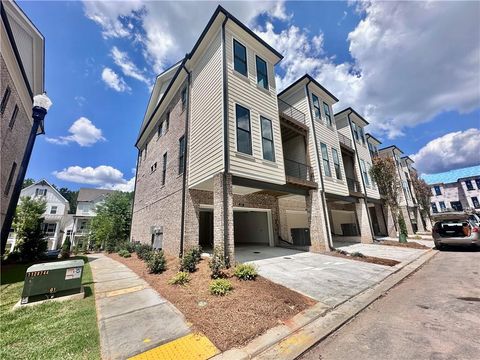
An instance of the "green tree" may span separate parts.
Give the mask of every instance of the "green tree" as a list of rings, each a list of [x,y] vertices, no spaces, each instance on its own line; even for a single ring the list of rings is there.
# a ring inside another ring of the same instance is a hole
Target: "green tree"
[[[115,251],[115,246],[121,242],[128,241],[131,221],[132,197],[131,193],[118,192],[114,192],[107,195],[104,202],[96,207],[96,216],[92,220],[90,229],[91,231],[91,239],[95,242],[97,246],[103,246],[106,251],[111,252]]]
[[[422,179],[418,175],[416,171],[411,170],[410,173],[412,184],[418,204],[421,212],[423,216],[429,218],[430,216],[430,198],[432,194],[430,186]]]
[[[29,186],[34,184],[35,182],[35,180],[31,178],[28,178],[24,179],[22,186],[22,190],[23,189]]]
[[[76,211],[77,203],[78,191],[74,191],[64,187],[58,189],[59,193],[69,202],[69,213],[73,215]]]
[[[28,262],[38,260],[47,249],[47,245],[42,228],[43,215],[46,209],[46,202],[43,200],[33,199],[29,197],[22,197],[18,206],[17,207],[13,225],[17,235],[18,247],[22,260]]]

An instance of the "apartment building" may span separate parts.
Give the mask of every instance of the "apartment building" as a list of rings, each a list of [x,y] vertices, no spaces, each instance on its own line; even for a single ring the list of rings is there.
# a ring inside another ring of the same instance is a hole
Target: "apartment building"
[[[1,125],[0,138],[1,154],[0,179],[1,193],[0,220],[2,228],[2,250],[5,245],[24,178],[30,155],[26,149],[33,123],[32,116],[33,96],[44,92],[44,37],[18,6],[14,1],[2,1],[0,7],[1,16],[0,37],[1,48],[0,57],[0,94],[1,100],[0,111]],[[39,132],[43,132],[42,125]]]
[[[280,54],[219,5],[190,54],[157,77],[135,146],[138,150],[137,171],[132,222],[131,240],[148,243],[176,256],[191,247],[200,245],[204,248],[221,247],[233,261],[235,247],[252,245],[289,246],[311,251],[329,250],[337,236],[346,236],[371,243],[374,236],[389,234],[382,216],[382,203],[378,190],[367,173],[372,162],[363,129],[368,123],[351,108],[334,115],[332,108],[338,99],[308,74],[303,76],[277,95],[274,67],[283,58]]]
[[[64,238],[65,230],[71,220],[72,216],[68,215],[69,209],[69,202],[51,185],[45,180],[41,180],[21,190],[20,198],[27,197],[42,200],[46,202],[46,209],[43,216],[42,228],[48,243],[48,250],[54,250],[59,248],[63,242]],[[15,246],[16,236],[14,229],[11,229],[8,237],[7,246],[7,251],[13,251]]]
[[[480,166],[471,167],[433,175],[424,175],[425,181],[430,185],[432,190],[431,203],[431,214],[446,211],[462,211],[472,209],[480,209]]]

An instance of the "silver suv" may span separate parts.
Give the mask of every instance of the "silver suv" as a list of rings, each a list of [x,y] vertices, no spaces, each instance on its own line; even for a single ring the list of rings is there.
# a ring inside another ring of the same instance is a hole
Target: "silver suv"
[[[432,235],[435,245],[438,250],[442,250],[447,245],[472,245],[480,247],[480,236],[479,231],[480,223],[480,219],[478,215],[474,213],[460,212],[446,212],[432,215],[432,220],[434,224],[432,231]]]

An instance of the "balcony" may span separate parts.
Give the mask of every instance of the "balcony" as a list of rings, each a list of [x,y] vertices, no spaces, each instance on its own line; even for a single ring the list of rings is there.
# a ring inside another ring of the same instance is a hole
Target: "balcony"
[[[352,140],[347,137],[344,135],[340,133],[338,133],[338,136],[340,144],[346,147],[348,150],[353,151],[354,151]]]
[[[281,117],[290,121],[291,122],[296,125],[301,125],[302,127],[306,127],[306,120],[305,122],[306,117],[304,113],[286,102],[280,99],[278,99],[278,105],[280,117]]]
[[[358,195],[362,196],[362,190],[360,184],[360,182],[355,179],[347,177],[347,179],[346,177],[348,188],[351,196],[352,195],[358,196]]]
[[[292,160],[288,159],[284,159],[285,172],[288,183],[305,187],[313,188],[317,188],[317,184],[314,180],[313,175],[312,168],[308,165]]]

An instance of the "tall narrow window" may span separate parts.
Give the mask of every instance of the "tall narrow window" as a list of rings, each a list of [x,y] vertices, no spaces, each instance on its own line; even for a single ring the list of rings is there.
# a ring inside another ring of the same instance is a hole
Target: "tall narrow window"
[[[372,165],[369,163],[367,163],[367,173],[369,174],[371,173],[371,169]],[[371,180],[372,185],[375,189],[376,186],[376,183],[373,177],[369,180]]]
[[[149,143],[145,144],[144,155],[144,159],[148,158],[147,157],[147,154],[148,144]]]
[[[362,175],[366,185],[370,185],[369,180],[369,179],[366,167],[365,162],[362,158],[360,161],[360,165],[362,173]]]
[[[169,129],[170,113],[170,112],[169,110],[166,114],[165,124],[164,127],[164,133],[163,131],[164,135]]]
[[[332,148],[332,154],[333,160],[336,176],[336,178],[340,180],[342,179],[341,172],[339,157],[338,152],[335,148]]]
[[[479,209],[480,208],[480,204],[478,198],[476,197],[472,197],[471,199],[474,207],[475,209]]]
[[[480,178],[479,178],[475,179],[475,180],[477,188],[478,189],[480,190]]]
[[[262,87],[266,89],[268,89],[268,81],[267,68],[267,64],[264,60],[257,56],[256,57],[256,62],[257,80],[257,84]]]
[[[473,184],[472,184],[471,180],[466,180],[465,183],[468,191],[469,190],[474,190]]]
[[[323,102],[324,111],[326,118],[327,124],[331,126],[332,126],[332,120],[330,112],[329,105],[327,103]]]
[[[9,128],[12,129],[15,123],[16,119],[19,109],[17,105],[16,104],[10,120],[9,123]]]
[[[160,137],[162,136],[163,126],[164,122],[161,122],[158,126],[157,132],[157,136]]]
[[[363,128],[359,126],[358,129],[361,140],[364,145],[366,144],[366,142]]]
[[[186,108],[187,96],[187,88],[184,88],[182,91],[181,96],[182,106],[182,110],[183,112]]]
[[[184,172],[184,168],[185,152],[185,136],[182,136],[179,140],[179,158],[178,173],[181,174]]]
[[[245,76],[247,76],[247,60],[246,47],[238,42],[239,41],[234,40],[234,70]]]
[[[262,140],[263,158],[271,161],[275,161],[275,156],[273,136],[272,123],[270,120],[263,117],[261,117],[261,124]]]
[[[434,203],[431,203],[432,213],[438,213],[438,209],[437,208],[436,203],[432,202]]]
[[[8,195],[12,184],[16,169],[17,165],[17,163],[15,162],[13,162],[9,175],[4,191],[5,195]]]
[[[441,201],[439,202],[440,208],[442,212],[446,210],[446,206],[444,201]]]
[[[162,177],[162,185],[165,185],[166,180],[167,162],[167,154],[166,152],[163,156],[163,160]]]
[[[314,110],[314,115],[316,120],[320,119],[321,115],[320,105],[318,97],[316,95],[312,94],[312,99]]]
[[[440,186],[434,186],[435,195],[439,196],[440,194],[441,196],[441,191]]]
[[[322,143],[321,144],[321,148],[323,163],[323,165],[325,176],[330,177],[331,177],[331,171],[329,163],[328,149],[326,144]]]
[[[7,105],[11,92],[11,90],[9,86],[8,85],[3,95],[0,107],[0,113],[3,114]]]
[[[247,109],[237,104],[236,105],[236,119],[237,141],[237,151],[248,154],[252,155],[251,135],[250,120],[250,111]]]
[[[358,127],[357,126],[353,121],[352,123],[352,128],[354,136],[357,141],[359,141]]]

